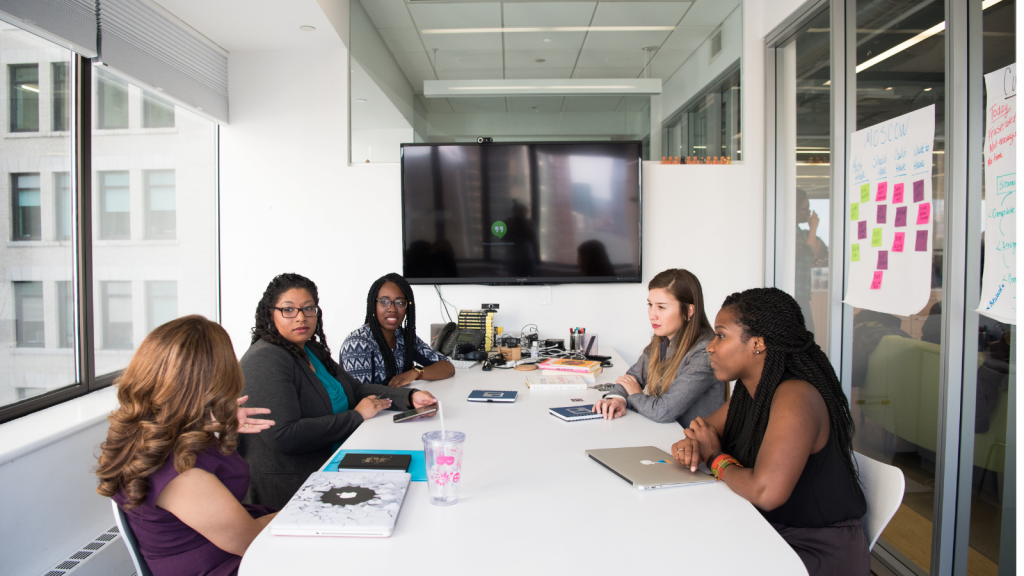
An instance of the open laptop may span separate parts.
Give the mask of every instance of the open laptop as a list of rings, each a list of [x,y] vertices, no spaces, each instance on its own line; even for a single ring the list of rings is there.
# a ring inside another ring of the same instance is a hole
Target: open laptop
[[[411,477],[409,473],[390,471],[371,471],[367,472],[314,472],[270,524],[270,530],[272,535],[306,536],[389,537],[393,532]]]
[[[701,471],[692,472],[686,467],[679,464],[666,452],[651,446],[634,447],[588,450],[584,451],[588,456],[638,489],[645,490],[690,484],[714,482],[714,477]]]

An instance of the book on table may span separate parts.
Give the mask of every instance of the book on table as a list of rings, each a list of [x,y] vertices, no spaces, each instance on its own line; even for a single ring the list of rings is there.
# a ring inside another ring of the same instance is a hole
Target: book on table
[[[315,472],[310,476],[269,525],[271,535],[278,536],[320,536],[387,537],[392,534],[412,476],[404,472],[366,470],[362,472]]]
[[[544,370],[586,375],[595,375],[600,374],[602,370],[600,362],[596,361],[559,358],[560,359],[550,359],[540,363],[539,369]]]
[[[585,384],[595,384],[597,375],[601,372],[593,373],[574,373],[555,370],[548,370],[542,369],[540,371],[540,375],[553,377],[558,376],[574,376],[582,379]]]
[[[542,373],[541,375],[527,375],[526,380],[527,385],[530,390],[584,390],[588,387],[585,377],[581,375],[571,374],[554,374],[550,375]]]
[[[591,404],[553,408],[548,409],[550,414],[568,422],[603,418],[602,414],[593,411],[594,405]]]

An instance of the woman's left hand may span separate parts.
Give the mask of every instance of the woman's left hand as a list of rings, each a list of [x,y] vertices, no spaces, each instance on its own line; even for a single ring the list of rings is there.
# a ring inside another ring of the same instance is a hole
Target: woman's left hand
[[[388,383],[388,387],[403,387],[414,381],[419,377],[419,373],[415,370],[410,370],[394,376]]]
[[[248,395],[237,398],[238,410],[237,408],[238,430],[239,433],[258,433],[269,428],[275,424],[274,420],[252,418],[249,416],[260,414],[269,414],[272,410],[264,408],[250,408],[241,406],[248,400]]]
[[[642,389],[636,378],[630,375],[623,375],[616,380],[616,383],[622,386],[629,395],[642,393]]]
[[[685,431],[685,435],[689,438],[694,440],[699,444],[701,461],[705,461],[711,455],[721,451],[721,443],[717,431],[712,427],[706,424],[702,417],[697,417]]]
[[[420,390],[413,393],[411,400],[413,408],[420,408],[426,406],[437,404],[438,400],[429,392]]]

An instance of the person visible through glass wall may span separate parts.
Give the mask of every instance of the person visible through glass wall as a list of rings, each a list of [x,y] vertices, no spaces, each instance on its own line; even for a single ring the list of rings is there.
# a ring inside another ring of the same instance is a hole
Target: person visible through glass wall
[[[813,332],[814,325],[811,307],[812,277],[812,268],[828,267],[828,247],[817,235],[820,218],[816,212],[810,210],[810,203],[806,193],[803,189],[797,188],[797,209],[796,216],[797,225],[808,223],[809,229],[805,230],[798,227],[796,231],[795,286],[795,298],[799,305],[809,328]]]

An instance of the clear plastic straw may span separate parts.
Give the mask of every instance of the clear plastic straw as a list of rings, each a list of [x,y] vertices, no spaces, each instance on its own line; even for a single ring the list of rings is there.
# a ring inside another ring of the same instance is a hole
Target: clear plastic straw
[[[444,423],[443,410],[440,399],[437,400],[438,414],[440,419],[441,427],[441,439],[443,442],[446,438],[445,427]]]

